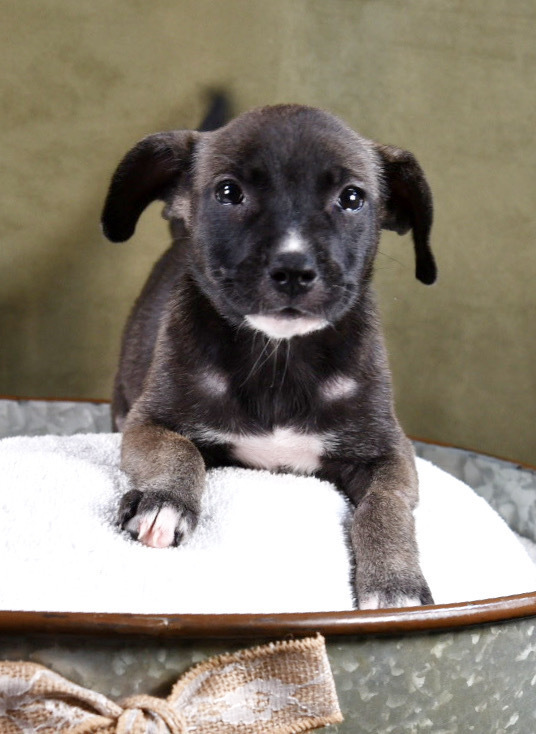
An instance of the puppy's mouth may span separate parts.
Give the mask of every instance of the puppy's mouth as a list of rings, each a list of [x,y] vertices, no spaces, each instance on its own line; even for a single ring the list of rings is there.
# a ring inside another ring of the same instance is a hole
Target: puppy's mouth
[[[289,339],[296,336],[302,336],[322,329],[328,326],[328,321],[323,318],[309,314],[296,308],[287,307],[273,313],[261,314],[249,314],[245,316],[245,322],[252,328],[263,333],[270,338],[275,339]]]
[[[300,309],[292,307],[285,307],[276,312],[274,315],[278,317],[285,318],[293,319],[298,318],[308,317],[308,314],[304,311]]]

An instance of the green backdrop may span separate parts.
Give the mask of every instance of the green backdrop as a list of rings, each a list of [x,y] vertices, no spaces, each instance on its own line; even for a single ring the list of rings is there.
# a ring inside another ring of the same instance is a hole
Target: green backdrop
[[[411,241],[387,232],[383,238],[376,277],[401,419],[408,433],[536,464],[536,346],[535,149],[536,4],[527,0],[508,3],[497,0],[224,0],[94,0],[83,4],[65,0],[24,0],[3,5],[0,32],[1,103],[0,393],[6,395],[108,398],[123,321],[152,263],[169,242],[157,204],[148,209],[132,242],[116,246],[104,241],[97,222],[109,178],[120,157],[140,136],[163,129],[195,126],[202,115],[207,87],[220,86],[231,91],[237,112],[261,104],[292,101],[326,107],[371,138],[412,149],[427,172],[435,196],[437,213],[433,241],[440,268],[440,283],[428,289],[414,281]]]

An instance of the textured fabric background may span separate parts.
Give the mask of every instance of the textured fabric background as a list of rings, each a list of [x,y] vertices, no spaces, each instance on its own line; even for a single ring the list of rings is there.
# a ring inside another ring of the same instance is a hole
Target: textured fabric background
[[[124,245],[106,244],[97,224],[109,177],[122,154],[141,136],[161,129],[195,126],[202,114],[207,87],[224,86],[232,93],[237,112],[259,104],[293,101],[326,107],[370,137],[413,150],[426,170],[435,195],[437,212],[433,240],[440,268],[440,284],[428,289],[414,281],[411,239],[385,233],[377,266],[377,283],[393,371],[399,413],[407,432],[536,464],[536,339],[534,175],[536,160],[534,129],[536,55],[534,41],[536,6],[527,0],[507,4],[497,0],[437,1],[359,0],[225,0],[170,0],[73,3],[63,0],[24,0],[4,6],[0,31],[0,84],[2,119],[0,135],[0,334],[0,394],[43,396],[109,397],[121,328],[131,304],[153,262],[169,241],[157,204],[142,218],[134,240]]]

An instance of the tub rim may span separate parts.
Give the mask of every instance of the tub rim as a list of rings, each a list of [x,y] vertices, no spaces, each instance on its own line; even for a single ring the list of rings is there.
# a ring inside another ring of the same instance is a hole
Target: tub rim
[[[363,636],[420,633],[497,623],[536,616],[536,591],[516,595],[452,604],[376,610],[353,610],[340,612],[223,614],[145,614],[21,611],[0,611],[0,633],[22,633],[26,634],[55,633],[75,635],[124,636],[139,636],[200,639],[237,638],[260,638],[319,632],[327,636]]]

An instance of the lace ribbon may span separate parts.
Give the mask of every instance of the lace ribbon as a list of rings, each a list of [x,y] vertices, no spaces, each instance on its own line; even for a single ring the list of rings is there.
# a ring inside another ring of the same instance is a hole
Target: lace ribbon
[[[296,734],[342,721],[333,679],[323,637],[316,637],[275,643],[212,658],[193,668],[180,678],[166,700],[146,695],[133,696],[117,704],[98,693],[78,686],[40,665],[24,662],[0,662],[0,733],[5,734],[143,734],[290,734]]]

